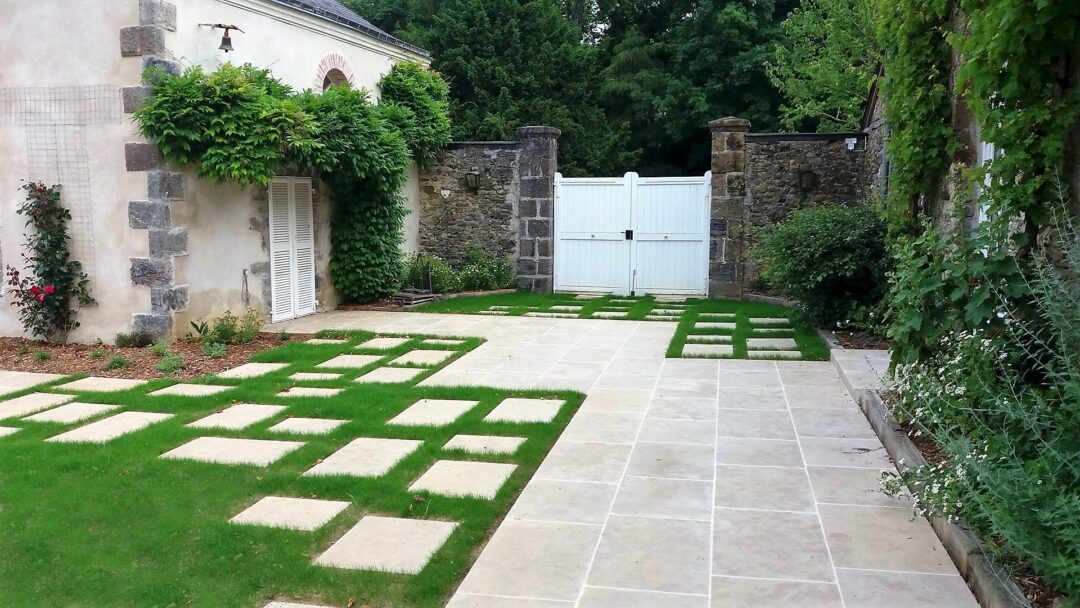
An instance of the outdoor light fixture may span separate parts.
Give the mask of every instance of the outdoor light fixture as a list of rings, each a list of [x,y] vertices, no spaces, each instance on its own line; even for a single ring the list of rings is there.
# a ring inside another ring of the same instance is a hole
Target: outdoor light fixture
[[[218,48],[226,53],[235,50],[232,44],[231,38],[229,34],[230,30],[235,30],[244,33],[244,30],[234,25],[205,23],[200,23],[199,26],[206,26],[224,30],[224,32],[220,46]]]
[[[479,191],[479,184],[480,178],[479,173],[476,172],[464,173],[464,180],[466,188],[471,192],[475,193]]]
[[[799,189],[804,193],[808,193],[814,190],[814,189],[817,184],[817,176],[813,171],[807,170],[799,171]]]

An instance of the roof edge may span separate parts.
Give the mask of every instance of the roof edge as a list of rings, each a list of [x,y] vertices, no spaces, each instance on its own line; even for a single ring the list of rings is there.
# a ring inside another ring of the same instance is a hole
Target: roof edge
[[[304,0],[268,0],[274,3],[290,7],[321,18],[328,21],[351,28],[375,39],[430,59],[431,55],[427,50],[399,39],[377,28],[324,10]]]

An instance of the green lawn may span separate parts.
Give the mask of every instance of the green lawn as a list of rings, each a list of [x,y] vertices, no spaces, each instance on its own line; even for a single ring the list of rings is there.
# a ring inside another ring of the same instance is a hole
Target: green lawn
[[[277,398],[274,394],[295,383],[286,377],[347,351],[371,334],[349,333],[350,345],[309,345],[294,342],[253,356],[253,361],[290,363],[286,369],[250,380],[206,379],[202,382],[236,385],[237,389],[205,398],[147,396],[148,392],[173,383],[162,379],[125,392],[80,394],[77,401],[122,404],[124,410],[174,413],[169,420],[101,445],[43,443],[46,438],[88,422],[66,425],[2,419],[2,425],[21,427],[19,432],[0,439],[0,606],[173,607],[261,607],[274,598],[344,606],[353,597],[358,606],[435,607],[444,602],[580,404],[582,396],[573,392],[417,387],[415,383],[370,385],[350,381],[370,368],[346,370],[340,380],[312,382],[303,385],[346,388],[339,396],[324,398]],[[317,567],[311,562],[365,514],[448,520],[461,523],[420,575],[407,575]],[[408,485],[438,459],[462,459],[517,463],[517,469],[493,501],[409,493]],[[300,473],[359,436],[422,439],[425,444],[380,478],[300,477]],[[267,494],[350,501],[351,507],[313,533],[231,524],[227,520]],[[160,459],[159,455],[199,436],[306,441],[304,446],[265,468]],[[420,398],[468,399],[481,402],[454,423],[441,427],[393,427],[384,423]],[[486,423],[481,419],[506,396],[555,397],[568,401],[553,422],[533,424]],[[241,431],[190,429],[184,425],[236,402],[288,405],[286,412]],[[515,454],[478,456],[440,450],[443,444],[457,433],[509,435],[528,438]],[[265,430],[290,415],[349,419],[348,423],[325,436],[292,436]],[[416,347],[420,338],[385,353],[388,359]],[[469,350],[481,342],[470,338],[462,347],[423,347]]]
[[[678,327],[666,353],[669,358],[683,357],[682,351],[689,335],[731,335],[732,358],[747,358],[746,338],[794,338],[804,360],[828,360],[829,354],[828,347],[812,328],[804,323],[788,308],[772,304],[727,300],[687,298],[685,302],[685,312],[678,317]],[[417,312],[479,314],[494,307],[506,307],[505,316],[521,316],[531,312],[540,313],[550,312],[551,306],[581,306],[582,310],[575,315],[580,318],[596,318],[592,315],[600,310],[626,309],[626,320],[643,320],[658,307],[663,307],[679,303],[667,303],[648,296],[636,298],[606,295],[596,299],[576,300],[574,294],[538,294],[518,292],[516,293],[458,297],[423,305],[412,309]],[[732,313],[736,315],[736,326],[735,330],[721,329],[694,329],[701,313]],[[756,332],[748,320],[757,317],[789,317],[791,331],[780,333]],[[633,303],[613,303],[612,300],[625,300]],[[654,321],[658,323],[670,323],[667,321]]]

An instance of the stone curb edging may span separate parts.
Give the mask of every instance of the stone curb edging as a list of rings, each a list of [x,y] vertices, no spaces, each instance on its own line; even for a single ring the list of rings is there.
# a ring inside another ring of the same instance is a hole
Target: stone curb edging
[[[1005,571],[993,564],[983,549],[983,544],[974,533],[954,523],[949,523],[945,517],[934,516],[927,518],[961,575],[969,585],[982,608],[1031,608],[1031,604]],[[907,435],[899,431],[894,423],[888,416],[880,391],[869,389],[854,389],[843,369],[834,356],[830,358],[847,390],[863,412],[893,462],[901,472],[917,469],[928,463]]]

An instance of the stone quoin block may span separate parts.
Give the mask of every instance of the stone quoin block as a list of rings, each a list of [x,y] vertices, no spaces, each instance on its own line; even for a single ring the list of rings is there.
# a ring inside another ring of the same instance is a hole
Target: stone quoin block
[[[140,24],[144,26],[157,26],[170,31],[175,31],[177,18],[176,9],[176,5],[172,2],[164,0],[140,0]]]
[[[182,200],[185,194],[184,183],[184,177],[182,173],[166,171],[150,171],[147,177],[148,195],[150,199],[173,200]]]
[[[553,259],[549,257],[545,258],[539,258],[537,261],[537,275],[553,275]]]
[[[153,313],[162,315],[187,309],[189,302],[189,290],[188,285],[178,285],[175,286],[151,289],[151,308]]]
[[[158,168],[163,164],[163,158],[157,145],[149,142],[132,142],[125,144],[125,163],[127,171],[147,171]]]
[[[534,257],[536,254],[536,241],[531,238],[522,238],[519,242],[519,249],[518,253],[520,257]]]
[[[173,322],[173,317],[169,314],[134,314],[132,317],[132,332],[145,332],[159,338],[166,336],[172,328]]]
[[[550,239],[536,239],[536,255],[539,257],[550,257],[553,255],[552,240]]]
[[[184,227],[167,230],[151,230],[149,233],[149,253],[151,258],[165,258],[170,256],[187,254],[188,250],[188,230]]]
[[[525,178],[521,180],[520,187],[521,198],[542,199],[553,196],[553,177],[545,178]]]
[[[150,86],[144,85],[138,86],[125,87],[121,88],[122,98],[123,113],[131,113],[143,107],[150,95],[152,90]]]
[[[121,56],[126,57],[149,55],[162,55],[165,51],[164,30],[158,27],[141,25],[125,27],[120,30],[120,38]]]
[[[528,222],[528,236],[537,237],[551,237],[551,229],[550,220],[546,219],[530,219]]]
[[[170,74],[178,75],[182,72],[182,67],[180,63],[155,55],[145,55],[143,58],[143,73],[149,68],[159,68]]]
[[[166,229],[171,226],[171,206],[167,203],[156,201],[130,201],[128,209],[129,227],[133,229]]]
[[[131,258],[130,277],[133,285],[155,287],[168,286],[172,283],[174,276],[174,269],[172,261],[168,259]]]
[[[529,276],[537,274],[536,270],[537,268],[537,262],[535,259],[521,258],[517,261],[518,274],[524,276]]]

